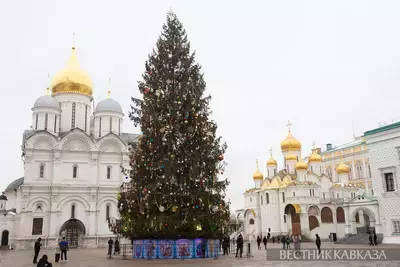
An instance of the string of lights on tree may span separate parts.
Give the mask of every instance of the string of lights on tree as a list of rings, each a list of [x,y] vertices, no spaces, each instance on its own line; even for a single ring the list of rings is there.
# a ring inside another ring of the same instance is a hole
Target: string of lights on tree
[[[144,99],[132,98],[132,110],[129,115],[135,126],[141,125],[142,134],[136,143],[130,145],[130,168],[123,171],[128,177],[118,196],[119,211],[121,216],[122,234],[131,238],[175,238],[214,237],[221,236],[229,220],[229,204],[225,199],[225,191],[229,183],[227,179],[219,180],[218,176],[223,174],[226,166],[224,155],[227,147],[216,134],[217,126],[210,118],[211,112],[209,108],[211,96],[203,96],[206,86],[200,65],[195,63],[194,54],[190,52],[190,44],[182,24],[174,13],[168,13],[166,23],[156,45],[145,64],[145,72],[137,85]]]

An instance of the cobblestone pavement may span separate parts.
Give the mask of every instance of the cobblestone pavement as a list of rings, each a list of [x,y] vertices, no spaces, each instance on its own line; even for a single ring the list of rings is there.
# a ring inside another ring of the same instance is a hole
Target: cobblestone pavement
[[[331,261],[327,262],[315,261],[272,261],[266,260],[266,254],[265,250],[257,250],[255,245],[252,245],[253,257],[249,258],[237,258],[232,255],[226,256],[222,256],[217,259],[185,260],[136,260],[132,259],[124,260],[119,256],[107,260],[106,249],[79,249],[69,250],[69,262],[52,263],[56,267],[89,267],[128,266],[142,267],[143,266],[155,266],[159,267],[168,266],[194,266],[198,267],[207,266],[239,266],[243,267],[264,266],[273,266],[284,267],[288,266],[305,267],[334,267],[338,266],[343,267],[368,267],[372,266],[387,267],[400,267],[400,261],[385,261],[381,262],[369,261]],[[0,267],[28,267],[36,266],[32,263],[33,251],[0,251]],[[382,245],[377,248],[383,248],[399,254],[400,260],[400,246],[392,245]],[[54,262],[54,250],[42,250],[39,257],[44,254],[49,255],[50,262]],[[368,249],[370,246],[341,245],[340,248],[359,249]],[[339,248],[337,245],[327,244],[323,244],[323,249]],[[314,248],[314,245],[309,243],[302,243],[302,249]],[[275,244],[276,245],[269,244],[268,246],[271,250],[278,249],[282,246]]]

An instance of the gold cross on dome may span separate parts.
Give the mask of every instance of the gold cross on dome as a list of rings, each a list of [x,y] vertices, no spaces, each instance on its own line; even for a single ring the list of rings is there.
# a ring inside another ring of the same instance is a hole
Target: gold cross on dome
[[[292,124],[289,119],[287,126],[290,133]]]
[[[269,149],[270,155],[272,158],[272,149],[271,145]]]
[[[313,141],[313,149],[317,148],[316,147],[316,143],[317,142]]]
[[[259,166],[258,162],[258,158],[256,161],[256,166],[258,172],[258,164]]]
[[[108,87],[107,98],[110,98],[111,92],[111,78],[109,78]]]

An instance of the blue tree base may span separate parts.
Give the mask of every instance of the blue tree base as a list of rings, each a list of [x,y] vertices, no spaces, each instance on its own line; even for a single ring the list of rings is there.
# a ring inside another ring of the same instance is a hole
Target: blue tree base
[[[133,253],[132,257],[135,259],[185,259],[208,258],[215,258],[220,256],[220,240],[214,239],[206,239],[199,238],[195,239],[181,239],[175,240],[171,239],[161,240],[150,239],[142,240],[133,240]]]

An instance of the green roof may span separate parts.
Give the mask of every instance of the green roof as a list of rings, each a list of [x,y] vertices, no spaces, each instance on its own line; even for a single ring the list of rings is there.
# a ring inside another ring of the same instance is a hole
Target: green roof
[[[371,130],[365,132],[364,135],[364,136],[371,135],[381,132],[387,131],[392,129],[399,128],[400,126],[400,122],[398,122],[384,126]]]
[[[5,192],[11,190],[18,189],[24,182],[24,177],[22,177],[20,178],[15,180],[9,184],[5,190]]]

